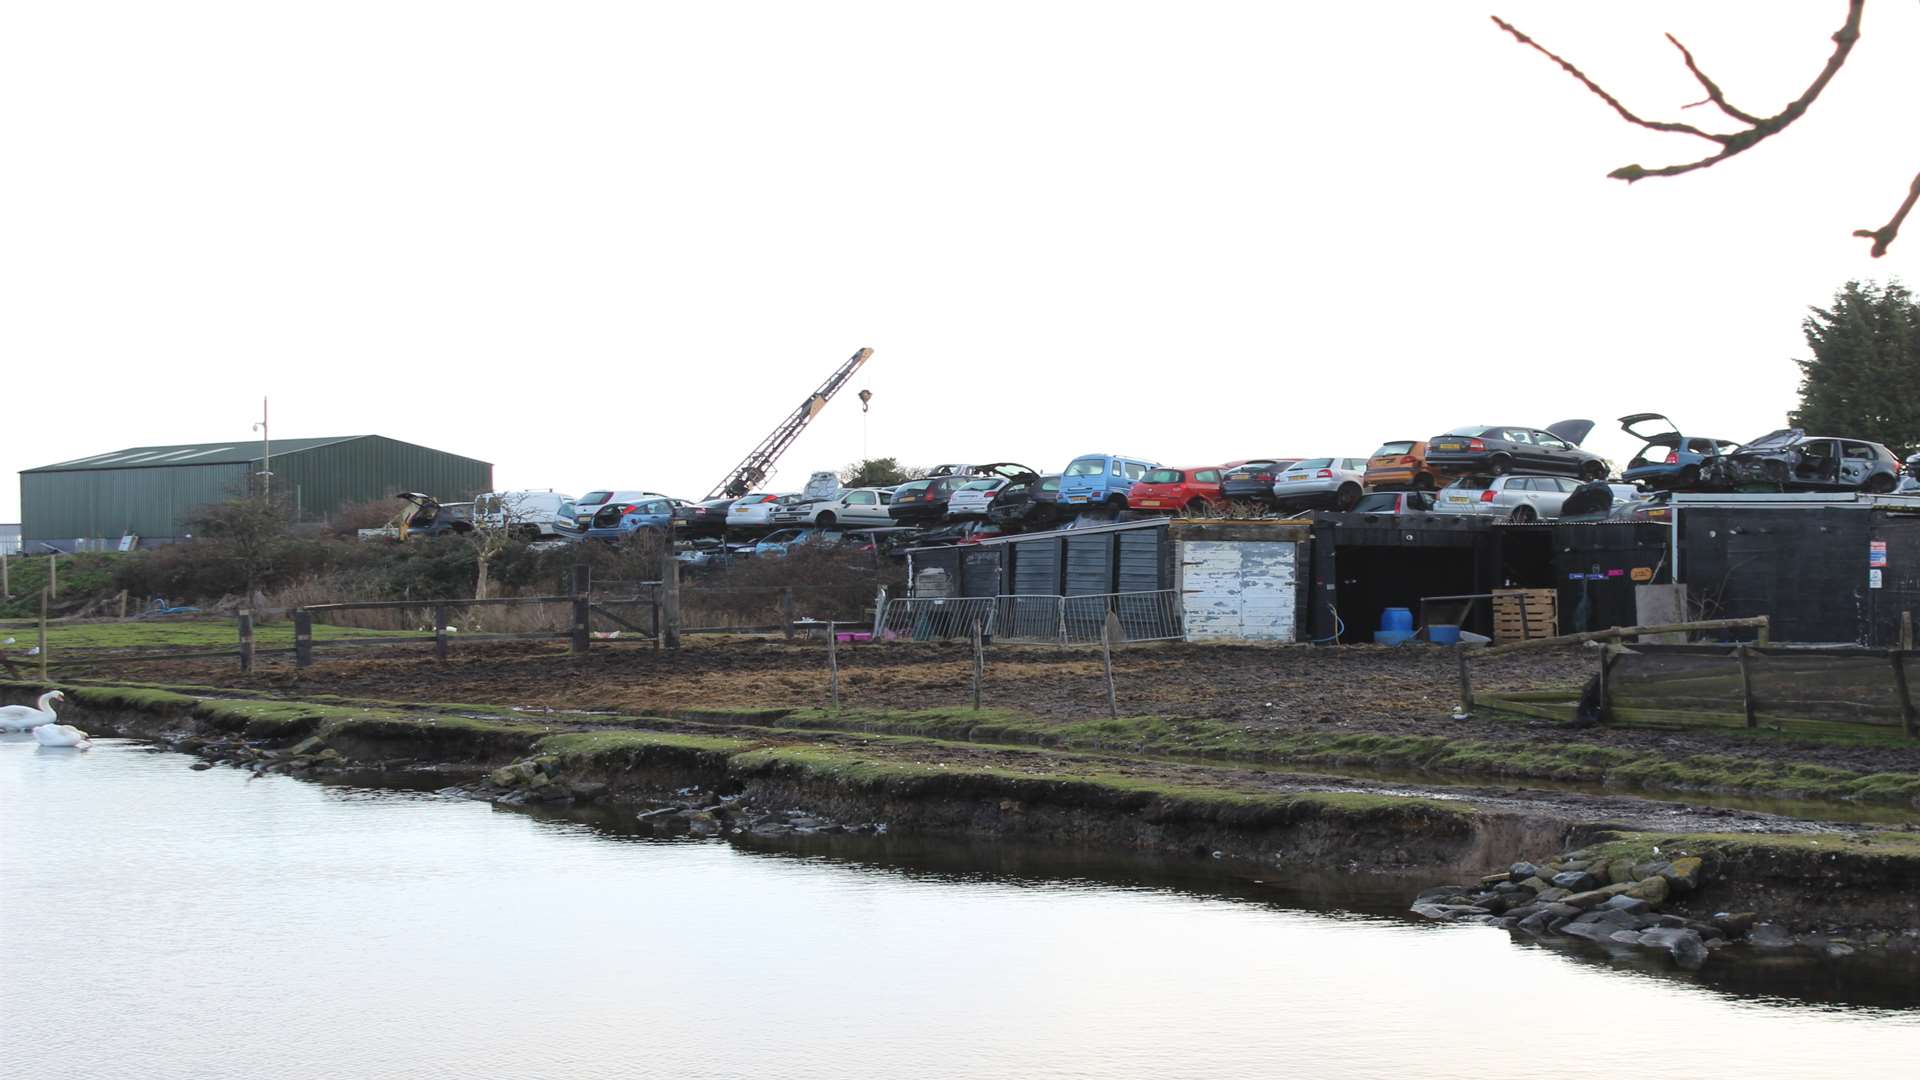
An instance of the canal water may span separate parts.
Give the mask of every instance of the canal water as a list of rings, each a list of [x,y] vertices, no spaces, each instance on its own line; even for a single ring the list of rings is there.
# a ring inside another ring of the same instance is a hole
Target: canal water
[[[914,845],[897,838],[757,850],[714,841],[644,840],[588,821],[513,813],[464,800],[189,768],[195,759],[116,739],[81,754],[0,737],[0,1078],[251,1078],[901,1077],[936,1078],[1165,1077],[1439,1078],[1677,1076],[1700,1078],[1914,1077],[1920,1058],[1920,987],[1862,964],[1713,962],[1698,975],[1519,944],[1496,930],[1408,922],[1405,883],[1273,882],[1015,849]]]

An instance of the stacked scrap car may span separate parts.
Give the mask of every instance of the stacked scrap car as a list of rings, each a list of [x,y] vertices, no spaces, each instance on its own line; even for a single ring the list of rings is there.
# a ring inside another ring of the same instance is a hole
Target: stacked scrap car
[[[1541,429],[1509,425],[1476,425],[1459,428],[1427,440],[1426,462],[1469,475],[1487,474],[1534,473],[1575,476],[1588,481],[1604,479],[1609,469],[1601,456],[1578,446],[1594,426],[1591,420],[1566,420]]]

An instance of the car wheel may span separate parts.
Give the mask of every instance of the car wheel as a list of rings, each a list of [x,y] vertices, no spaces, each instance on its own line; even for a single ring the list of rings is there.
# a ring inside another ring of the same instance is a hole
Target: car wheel
[[[1128,509],[1128,503],[1125,497],[1117,495],[1107,498],[1106,506],[1108,510],[1116,514],[1122,513]]]
[[[1509,520],[1516,523],[1531,523],[1537,519],[1537,515],[1532,507],[1524,504],[1514,508],[1509,516]]]
[[[1865,490],[1870,493],[1883,494],[1893,492],[1895,485],[1893,477],[1883,474],[1878,474],[1869,478],[1865,485]]]
[[[1359,485],[1347,484],[1339,488],[1335,496],[1335,508],[1340,511],[1349,511],[1360,499],[1362,493]]]
[[[1582,480],[1588,482],[1596,482],[1604,479],[1607,472],[1605,463],[1598,460],[1590,460],[1582,464],[1579,475]]]
[[[1411,484],[1411,490],[1418,492],[1428,492],[1436,489],[1436,482],[1433,476],[1424,472],[1415,474]]]
[[[832,528],[835,524],[837,520],[836,515],[831,511],[822,511],[818,516],[815,523],[818,527],[825,528]]]
[[[1511,471],[1512,465],[1512,459],[1509,455],[1499,454],[1489,460],[1489,471],[1494,475],[1498,476],[1505,475]]]

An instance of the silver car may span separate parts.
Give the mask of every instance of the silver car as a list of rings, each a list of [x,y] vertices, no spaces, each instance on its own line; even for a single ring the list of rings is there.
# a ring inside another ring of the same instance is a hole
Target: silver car
[[[1300,460],[1284,467],[1270,488],[1275,504],[1287,508],[1321,506],[1343,511],[1351,509],[1364,493],[1365,457],[1323,457]]]
[[[1476,514],[1503,516],[1514,522],[1527,522],[1558,517],[1568,496],[1582,485],[1573,477],[1507,474],[1498,476],[1471,476],[1458,478],[1437,493],[1434,511],[1441,513]]]
[[[771,515],[771,524],[827,527],[840,526],[870,527],[891,525],[887,508],[892,499],[892,488],[859,488],[841,492],[834,500],[802,503],[776,509]]]

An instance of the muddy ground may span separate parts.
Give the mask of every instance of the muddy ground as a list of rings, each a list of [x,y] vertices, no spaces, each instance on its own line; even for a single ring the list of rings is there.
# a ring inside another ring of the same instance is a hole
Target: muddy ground
[[[1570,728],[1557,722],[1481,715],[1455,719],[1458,685],[1454,656],[1438,649],[1268,647],[1171,643],[1121,648],[1113,656],[1121,714],[1201,718],[1273,735],[1304,731],[1439,735],[1557,748],[1571,742],[1656,751],[1666,756],[1722,755],[1828,766],[1860,772],[1920,771],[1920,747],[1786,739],[1757,740],[1711,729],[1673,731],[1615,727]],[[642,715],[688,709],[807,708],[828,704],[827,648],[819,641],[693,638],[678,652],[657,652],[645,645],[597,643],[587,656],[575,658],[561,644],[457,643],[449,660],[439,663],[422,647],[322,651],[312,668],[297,670],[287,656],[262,657],[255,672],[242,676],[228,659],[103,666],[92,677],[379,700],[607,710]],[[844,645],[838,651],[843,706],[900,710],[970,704],[972,652],[964,645]],[[1099,650],[1022,647],[988,647],[981,704],[1062,722],[1102,717],[1108,708]],[[1597,664],[1592,648],[1568,648],[1474,661],[1473,678],[1478,691],[1578,689]]]

